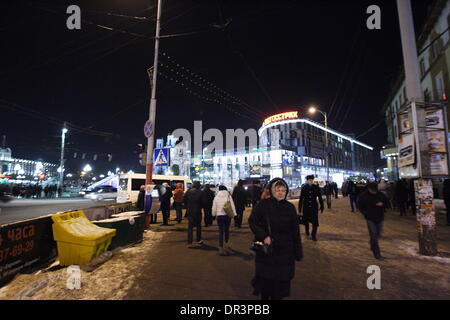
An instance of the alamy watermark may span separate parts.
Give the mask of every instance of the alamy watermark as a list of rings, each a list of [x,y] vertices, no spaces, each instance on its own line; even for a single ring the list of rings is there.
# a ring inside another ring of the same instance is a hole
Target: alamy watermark
[[[375,265],[369,265],[366,270],[367,274],[371,274],[368,278],[366,282],[367,288],[370,290],[381,290],[381,270],[379,266]]]

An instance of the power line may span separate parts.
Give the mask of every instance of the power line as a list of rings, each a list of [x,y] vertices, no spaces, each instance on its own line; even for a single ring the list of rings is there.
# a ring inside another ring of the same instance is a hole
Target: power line
[[[385,121],[383,120],[385,119],[381,119],[381,120],[377,122],[377,123],[361,134],[355,137],[355,139],[357,139],[367,134],[376,128]]]

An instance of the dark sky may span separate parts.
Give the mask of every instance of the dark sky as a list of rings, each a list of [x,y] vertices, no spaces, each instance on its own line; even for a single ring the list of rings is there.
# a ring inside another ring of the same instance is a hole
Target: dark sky
[[[204,128],[253,128],[258,129],[265,115],[302,108],[314,103],[326,112],[334,105],[328,125],[345,133],[361,134],[382,119],[380,111],[402,60],[400,37],[395,1],[334,0],[288,1],[164,0],[161,35],[200,31],[193,35],[162,39],[160,45],[163,76],[158,76],[156,137],[163,137],[176,128],[192,128],[194,120],[203,120]],[[71,129],[67,137],[67,166],[80,166],[73,158],[73,152],[86,153],[89,160],[95,154],[99,154],[98,165],[103,165],[107,153],[113,154],[111,168],[119,166],[140,171],[135,145],[144,142],[143,125],[148,117],[149,83],[146,69],[153,65],[155,23],[152,19],[142,20],[116,16],[123,15],[155,18],[156,14],[156,0],[24,1],[2,1],[0,27],[1,42],[0,77],[0,134],[5,134],[15,157],[58,162],[62,122],[67,121],[79,128],[90,128],[96,132]],[[82,29],[69,31],[66,27],[66,7],[71,4],[80,5],[82,12]],[[367,7],[373,4],[380,5],[382,12],[382,30],[369,31],[366,27]],[[386,134],[384,124],[359,139],[379,149],[385,142]],[[423,22],[428,6],[434,1],[418,0],[412,2],[417,32]],[[193,83],[197,78],[182,68],[186,68],[220,89],[214,88],[201,81],[201,87]],[[246,103],[230,103],[219,89]],[[105,30],[93,24],[114,27],[116,31]],[[218,99],[220,104],[203,99]],[[111,133],[101,137],[97,132]],[[179,79],[178,83],[164,77]]]

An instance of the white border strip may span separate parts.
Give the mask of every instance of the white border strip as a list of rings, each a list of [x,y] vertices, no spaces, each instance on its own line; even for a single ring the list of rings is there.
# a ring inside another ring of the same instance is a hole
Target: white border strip
[[[353,143],[357,144],[368,149],[372,151],[373,147],[370,146],[349,137],[341,134],[336,131],[333,130],[325,127],[317,123],[307,119],[293,119],[289,120],[285,120],[277,122],[275,122],[265,126],[262,126],[258,131],[258,135],[261,136],[261,134],[264,130],[274,126],[291,123],[303,122],[335,135]]]

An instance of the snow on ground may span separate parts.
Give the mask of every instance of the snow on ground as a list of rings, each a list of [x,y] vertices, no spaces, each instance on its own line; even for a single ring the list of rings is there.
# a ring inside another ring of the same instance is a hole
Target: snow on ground
[[[142,263],[141,259],[143,253],[151,250],[154,244],[162,238],[163,232],[145,231],[143,242],[134,246],[117,251],[112,258],[91,272],[86,272],[81,269],[81,289],[77,290],[72,290],[68,289],[66,284],[68,277],[67,268],[61,268],[55,271],[47,271],[43,270],[39,271],[34,274],[23,274],[19,275],[7,285],[0,289],[0,300],[85,300],[109,300],[122,299],[126,294],[129,289],[133,287],[136,274],[140,272],[139,267]]]

